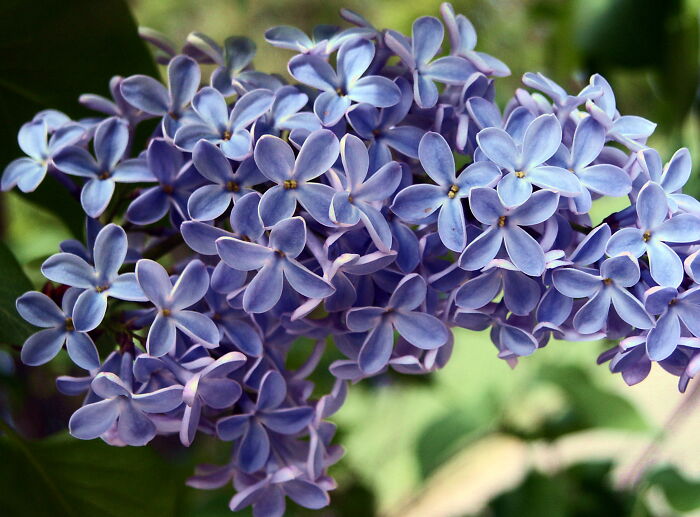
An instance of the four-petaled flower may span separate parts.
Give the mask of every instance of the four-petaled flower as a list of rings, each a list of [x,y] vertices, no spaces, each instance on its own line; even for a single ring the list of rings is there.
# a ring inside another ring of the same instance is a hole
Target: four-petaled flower
[[[261,313],[270,310],[280,300],[285,278],[295,291],[309,298],[324,298],[333,293],[335,289],[329,282],[312,272],[296,260],[306,246],[306,225],[302,217],[292,217],[275,224],[270,233],[268,247],[230,237],[217,238],[216,245],[221,259],[232,268],[242,271],[259,271],[248,285],[243,296],[243,309],[249,313]]]
[[[67,352],[74,363],[87,370],[99,368],[100,362],[97,350],[92,340],[88,334],[76,330],[72,319],[74,306],[82,290],[75,288],[71,288],[64,293],[60,309],[51,298],[42,293],[36,292],[28,292],[17,299],[16,306],[18,311],[23,318],[31,324],[45,329],[30,336],[25,342],[22,348],[21,355],[22,362],[28,365],[35,366],[44,364],[54,358],[65,344]]]
[[[31,192],[35,190],[45,177],[54,156],[64,148],[77,142],[85,134],[86,129],[79,124],[71,123],[65,123],[60,127],[49,137],[49,127],[47,121],[43,118],[36,117],[33,121],[24,124],[20,129],[18,136],[18,144],[27,157],[19,158],[14,160],[8,164],[3,173],[0,187],[2,191],[7,191],[17,186],[23,192]]]
[[[606,324],[611,303],[621,319],[638,329],[650,329],[654,324],[641,302],[630,293],[627,289],[637,284],[640,278],[640,270],[636,259],[631,254],[623,254],[605,260],[601,265],[599,274],[572,268],[563,268],[555,270],[552,277],[555,288],[564,295],[573,298],[590,298],[574,315],[573,326],[583,334],[592,334],[602,329]]]
[[[190,261],[173,284],[164,267],[152,260],[142,259],[137,262],[136,275],[138,282],[149,301],[154,305],[157,312],[149,330],[146,345],[149,354],[156,357],[163,356],[174,348],[176,341],[176,330],[181,331],[196,342],[213,348],[219,344],[219,330],[210,318],[199,312],[187,309],[203,298],[209,288],[210,279],[205,265],[199,260]]]
[[[592,164],[600,154],[603,149],[605,141],[605,130],[593,117],[588,117],[579,123],[575,131],[570,155],[564,148],[560,148],[562,155],[555,155],[554,161],[561,157],[563,161],[562,165],[578,177],[582,186],[581,193],[571,199],[572,210],[581,214],[590,212],[592,204],[591,192],[602,195],[616,197],[623,196],[629,193],[632,187],[632,182],[628,174],[618,166],[606,163]]]
[[[70,434],[80,439],[94,439],[106,433],[116,425],[116,435],[125,445],[142,446],[149,442],[156,434],[156,427],[146,413],[163,413],[175,409],[182,404],[183,386],[173,385],[148,393],[132,393],[131,378],[123,379],[111,372],[101,372],[91,382],[91,390],[103,400],[85,405],[76,411],[71,417],[69,423]]]
[[[337,123],[346,113],[352,102],[364,102],[376,107],[386,107],[396,105],[400,99],[400,92],[395,83],[386,77],[371,75],[362,77],[371,64],[375,53],[375,47],[371,41],[363,39],[352,39],[342,44],[338,52],[337,63],[337,72],[321,57],[305,54],[294,57],[289,63],[289,72],[296,79],[322,91],[314,103],[314,112],[324,126],[331,126]]]
[[[411,344],[421,349],[430,350],[444,345],[448,340],[448,331],[444,323],[434,316],[416,310],[425,300],[427,288],[424,278],[417,274],[410,274],[403,278],[398,284],[384,307],[365,307],[349,309],[346,319],[347,327],[354,332],[368,332],[358,355],[358,365],[364,373],[371,374],[380,371],[388,362],[393,348],[394,338],[394,329]]]
[[[211,87],[204,87],[193,97],[192,106],[198,118],[194,121],[187,120],[177,131],[174,139],[175,145],[186,151],[192,151],[199,140],[206,140],[220,147],[226,156],[233,160],[242,160],[251,153],[252,138],[250,132],[246,128],[268,110],[273,100],[273,93],[266,89],[259,89],[253,90],[239,97],[230,113],[224,97],[219,91]]]
[[[247,412],[220,419],[217,423],[217,433],[223,440],[233,440],[242,437],[237,450],[237,461],[243,471],[252,472],[259,470],[267,460],[271,449],[269,431],[286,435],[298,433],[311,422],[314,412],[313,408],[308,406],[284,407],[284,403],[287,396],[287,386],[283,376],[279,372],[272,370],[265,374],[260,382],[256,404],[250,404]]]
[[[476,69],[466,60],[461,57],[453,56],[447,56],[431,61],[440,49],[444,36],[444,28],[436,17],[425,16],[418,19],[413,23],[411,40],[396,31],[388,30],[384,40],[388,47],[396,53],[413,75],[414,89],[414,97],[418,106],[422,108],[432,108],[437,103],[439,95],[435,81],[447,84],[460,84],[467,80]]]
[[[307,212],[317,221],[327,226],[335,226],[329,217],[329,207],[335,191],[327,185],[310,181],[327,172],[337,160],[339,152],[339,143],[337,137],[329,130],[321,129],[310,134],[303,143],[296,159],[290,146],[277,136],[265,135],[259,140],[255,148],[254,157],[259,170],[269,179],[278,184],[266,190],[260,201],[259,212],[265,226],[269,227],[293,215],[298,201]]]
[[[700,240],[700,218],[691,214],[678,214],[670,219],[666,194],[661,186],[653,182],[648,182],[639,193],[636,204],[636,210],[640,228],[624,228],[613,234],[607,245],[607,253],[612,256],[627,252],[637,257],[647,254],[652,278],[661,286],[678,287],[683,279],[683,264],[677,254],[667,243],[689,243]]]
[[[83,187],[80,196],[82,207],[90,217],[97,217],[103,213],[110,201],[114,192],[116,182],[129,183],[149,182],[155,179],[144,158],[123,159],[127,150],[129,139],[129,129],[123,120],[113,117],[100,123],[97,127],[94,139],[95,160],[83,147],[73,146],[66,147],[54,156],[54,164],[59,170],[72,175],[89,178]]]
[[[214,184],[203,186],[193,192],[188,201],[188,210],[191,217],[196,220],[212,220],[219,216],[234,202],[247,193],[252,192],[252,187],[265,181],[265,177],[259,171],[252,157],[247,158],[239,164],[234,173],[230,161],[218,147],[210,142],[203,140],[195,145],[192,156],[193,163],[198,172]]]
[[[354,225],[361,221],[379,250],[386,252],[391,250],[392,234],[386,219],[376,207],[377,203],[385,200],[395,191],[401,180],[401,168],[398,162],[390,161],[367,178],[369,166],[369,155],[364,143],[358,138],[352,135],[347,135],[340,141],[340,152],[345,174],[345,190],[334,194],[330,208],[330,219],[338,224]]]
[[[484,129],[477,134],[479,148],[487,158],[508,172],[499,182],[496,189],[504,205],[511,207],[523,204],[531,195],[533,185],[554,191],[565,197],[573,197],[581,193],[581,185],[576,175],[560,167],[544,165],[554,154],[561,144],[562,134],[560,123],[554,115],[546,114],[536,118],[528,125],[523,138],[522,145],[518,145],[511,135],[501,129],[493,127]]]
[[[533,226],[548,220],[558,208],[559,195],[549,190],[541,190],[535,193],[523,204],[515,208],[507,208],[493,189],[485,188],[473,189],[470,199],[470,207],[475,218],[482,223],[489,226],[484,232],[466,246],[459,260],[460,267],[469,271],[481,269],[497,256],[503,245],[512,263],[520,270],[529,276],[539,276],[545,271],[545,256],[541,245],[521,226]]]
[[[649,289],[644,296],[644,305],[647,311],[651,314],[659,316],[654,326],[649,332],[646,339],[646,347],[649,358],[655,361],[662,361],[673,353],[681,339],[681,322],[694,335],[700,338],[700,287],[694,287],[681,293],[672,287],[655,286]]]
[[[114,224],[110,224],[101,229],[96,238],[92,254],[94,262],[94,267],[77,255],[65,252],[56,254],[48,258],[42,265],[41,269],[44,276],[53,281],[63,284],[84,289],[75,302],[72,314],[73,324],[76,330],[86,332],[95,329],[103,320],[107,307],[107,297],[130,301],[146,301],[146,297],[136,281],[134,273],[119,274],[118,272],[126,257],[128,244],[126,234],[122,228]]]
[[[391,208],[400,217],[409,221],[419,221],[439,210],[438,221],[438,231],[443,244],[451,250],[461,252],[466,244],[466,227],[462,199],[469,197],[473,189],[479,187],[489,187],[495,185],[501,175],[498,167],[489,161],[476,162],[468,166],[457,176],[455,170],[454,158],[449,146],[443,137],[438,133],[428,132],[421,140],[419,148],[419,158],[424,170],[437,185],[421,184],[411,185],[398,193]]]
[[[121,93],[129,104],[146,113],[163,117],[162,122],[163,133],[170,139],[174,138],[176,132],[182,123],[182,117],[192,118],[192,113],[188,109],[200,83],[201,74],[198,64],[188,56],[181,55],[173,58],[168,65],[168,88],[158,81],[148,76],[142,75],[134,75],[123,80],[120,87]]]

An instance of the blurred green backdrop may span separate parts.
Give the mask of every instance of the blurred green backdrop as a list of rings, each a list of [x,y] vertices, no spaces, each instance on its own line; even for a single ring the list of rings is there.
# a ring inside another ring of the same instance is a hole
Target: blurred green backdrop
[[[700,450],[700,409],[684,417],[666,433],[662,427],[681,399],[673,378],[656,368],[645,382],[631,389],[594,361],[605,343],[554,343],[522,361],[514,371],[497,358],[486,334],[458,330],[454,358],[442,372],[420,379],[392,376],[353,386],[347,404],[335,419],[339,426],[338,440],[347,447],[346,457],[333,469],[339,483],[331,507],[315,515],[332,516],[552,516],[691,515],[700,504]],[[501,104],[519,85],[524,71],[540,71],[576,92],[592,72],[601,72],[614,86],[621,113],[642,115],[660,124],[651,142],[667,158],[678,147],[687,146],[696,157],[700,156],[700,128],[696,104],[698,80],[698,0],[477,0],[454,2],[455,9],[471,18],[479,35],[478,49],[499,57],[509,65],[514,75],[496,82]],[[226,450],[201,437],[193,450],[174,454],[166,452],[173,440],[158,440],[151,451],[120,451],[96,444],[86,445],[60,436],[24,444],[29,452],[9,448],[0,481],[9,497],[0,498],[0,515],[44,515],[56,510],[47,494],[22,496],[37,472],[25,459],[32,456],[71,506],[82,497],[107,497],[107,503],[90,507],[108,515],[225,516],[230,488],[204,494],[181,486],[195,461],[223,461]],[[266,72],[283,71],[291,53],[268,46],[261,36],[272,25],[291,24],[308,31],[318,23],[343,23],[336,13],[341,6],[359,11],[375,25],[409,33],[412,20],[421,15],[438,15],[438,0],[335,1],[273,0],[129,0],[136,23],[159,30],[179,44],[194,29],[220,40],[232,34],[250,36],[258,45],[257,67]],[[65,371],[68,362],[57,360],[47,366],[0,377],[6,405],[24,435],[36,439],[63,428],[71,409],[56,393],[50,378]],[[13,193],[2,195],[3,238],[31,280],[39,285],[38,264],[71,234],[69,228],[48,211]],[[633,490],[617,490],[649,444],[655,443],[646,474]],[[75,481],[86,473],[107,478],[110,489],[92,491]],[[131,69],[116,57],[105,65],[121,75]],[[77,75],[72,81],[74,97],[86,90]],[[77,32],[74,40],[89,46],[91,34]],[[691,193],[700,194],[697,163]],[[594,218],[601,218],[614,206],[598,206]],[[310,515],[291,505],[288,515]],[[133,495],[127,502],[119,500],[120,489]],[[3,130],[16,132],[17,124]],[[22,2],[11,1],[18,10]]]

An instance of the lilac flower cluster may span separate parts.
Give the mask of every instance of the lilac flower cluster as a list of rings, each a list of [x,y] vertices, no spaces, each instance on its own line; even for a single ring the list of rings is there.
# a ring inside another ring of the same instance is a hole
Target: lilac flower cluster
[[[56,111],[44,111],[20,129],[19,144],[27,156],[11,163],[2,176],[2,188],[32,191],[50,173],[77,194],[88,217],[87,246],[70,240],[41,266],[46,279],[69,287],[61,299],[30,291],[16,302],[21,316],[41,329],[22,348],[22,361],[33,366],[48,362],[63,348],[86,376],[58,378],[58,389],[69,395],[84,395],[84,405],[70,418],[70,433],[81,439],[101,438],[114,445],[143,445],[159,434],[175,434],[188,447],[200,432],[233,443],[232,459],[222,466],[202,466],[189,484],[208,489],[233,481],[232,511],[252,505],[256,516],[282,516],[286,497],[307,508],[325,507],[335,483],[326,471],[343,453],[332,441],[336,427],[327,420],[343,403],[348,383],[388,371],[420,375],[443,367],[451,355],[454,327],[490,331],[499,356],[512,364],[555,339],[580,340],[610,339],[620,342],[600,357],[630,384],[643,380],[654,361],[679,378],[681,390],[700,369],[700,202],[681,192],[692,170],[688,150],[679,150],[664,167],[658,153],[644,144],[656,126],[643,118],[619,114],[610,85],[598,74],[575,96],[541,74],[529,74],[502,112],[494,101],[494,79],[511,73],[501,61],[474,50],[477,35],[468,19],[442,4],[441,16],[416,19],[409,37],[393,30],[380,31],[353,11],[340,12],[354,28],[317,27],[310,36],[291,26],[267,30],[268,43],[295,53],[288,63],[292,82],[253,69],[254,43],[236,36],[220,44],[194,32],[180,52],[153,31],[143,31],[167,65],[167,86],[145,75],[112,79],[113,101],[89,94],[80,100],[103,115],[74,122]],[[336,383],[331,393],[318,397],[309,379],[330,344],[345,357],[329,366]],[[631,205],[594,226],[589,215],[593,202],[605,196],[628,198]],[[135,128],[150,119],[158,122],[145,150],[138,149]],[[201,64],[216,64],[208,84],[202,85]],[[289,353],[308,356],[301,367],[289,367]],[[447,29],[448,55],[441,50]]]

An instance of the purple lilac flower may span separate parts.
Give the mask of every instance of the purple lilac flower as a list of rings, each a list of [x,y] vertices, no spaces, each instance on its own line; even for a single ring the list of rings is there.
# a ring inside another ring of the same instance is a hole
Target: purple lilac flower
[[[81,292],[79,288],[71,288],[63,294],[62,305],[59,309],[54,301],[43,293],[35,292],[28,292],[18,298],[16,303],[18,311],[23,318],[31,324],[44,329],[34,334],[27,339],[22,347],[21,356],[22,361],[27,365],[36,366],[46,363],[55,357],[65,344],[69,356],[74,363],[87,370],[98,368],[100,364],[98,352],[90,336],[86,333],[75,330],[73,319],[74,306]]]
[[[445,2],[441,4],[440,11],[443,17],[450,41],[451,47],[451,54],[467,59],[478,71],[486,75],[500,77],[504,77],[509,76],[511,72],[507,65],[498,59],[488,54],[474,50],[477,42],[477,34],[474,27],[467,17],[461,14],[456,14],[451,4]]]
[[[435,81],[447,84],[461,84],[476,70],[467,60],[456,56],[448,56],[433,60],[434,56],[439,52],[444,36],[444,28],[437,18],[425,16],[414,21],[412,28],[412,36],[410,40],[403,35],[395,31],[388,31],[385,37],[386,45],[397,54],[413,76],[414,88],[414,97],[417,104],[420,108],[431,108],[437,103],[439,94]]]
[[[475,187],[490,187],[496,184],[501,176],[499,168],[491,162],[475,162],[456,175],[454,158],[448,144],[439,133],[429,132],[424,135],[419,145],[419,156],[421,164],[427,174],[438,185],[420,184],[412,185],[401,191],[396,197],[391,210],[405,220],[418,222],[439,209],[438,222],[438,232],[443,243],[451,250],[460,252],[466,247],[466,223],[461,199],[468,198]]]
[[[28,157],[15,159],[5,168],[2,176],[1,189],[5,191],[10,190],[16,186],[23,192],[31,192],[35,190],[45,177],[55,155],[64,148],[75,143],[82,138],[86,130],[78,124],[72,123],[65,123],[56,128],[49,128],[46,118],[36,118],[32,122],[28,122],[21,127],[18,136],[19,146]],[[50,130],[52,134],[49,138]]]
[[[614,93],[608,82],[600,74],[594,74],[590,80],[590,85],[601,90],[602,94],[588,101],[586,107],[590,114],[605,127],[608,137],[619,142],[634,151],[642,149],[646,140],[656,128],[655,124],[641,117],[625,115],[621,116],[616,107],[616,101]]]
[[[145,225],[154,223],[163,217],[171,210],[172,219],[178,223],[187,218],[187,201],[194,189],[202,184],[202,178],[193,168],[191,162],[185,162],[183,154],[166,141],[161,139],[153,139],[148,147],[147,156],[148,167],[160,185],[143,190],[130,204],[126,213],[127,219],[133,223],[140,225]]]
[[[700,215],[700,202],[691,196],[682,193],[682,189],[690,177],[692,168],[692,163],[689,151],[685,148],[679,149],[672,157],[666,165],[662,167],[662,161],[659,153],[654,149],[648,148],[638,152],[638,161],[645,174],[640,174],[636,180],[638,182],[653,181],[661,186],[666,193],[670,211],[675,213],[681,210]]]
[[[399,125],[405,118],[412,106],[413,98],[410,84],[403,77],[399,77],[394,80],[401,93],[401,97],[398,103],[393,106],[379,109],[367,103],[361,103],[351,106],[346,113],[346,117],[358,136],[365,140],[369,140],[370,168],[375,171],[382,165],[391,160],[391,148],[404,155],[413,158],[418,158],[418,145],[424,131],[417,127],[409,125]]]
[[[469,271],[480,269],[487,265],[499,252],[504,244],[506,252],[513,264],[521,271],[530,276],[539,276],[544,272],[545,266],[544,251],[538,242],[521,227],[537,225],[550,218],[558,207],[559,195],[549,190],[540,190],[530,196],[526,202],[513,209],[507,208],[493,189],[479,188],[472,192],[470,206],[475,218],[488,227],[464,249],[459,261],[460,267]]]
[[[237,461],[243,471],[248,473],[258,471],[267,460],[270,453],[270,439],[269,432],[279,433],[285,435],[298,433],[309,424],[313,415],[313,407],[283,407],[287,393],[287,386],[284,379],[280,373],[272,370],[263,375],[255,404],[249,403],[249,411],[220,419],[217,423],[217,434],[224,440],[240,439],[237,451]]]
[[[182,404],[182,386],[170,386],[148,393],[132,393],[130,375],[125,380],[113,373],[104,372],[98,374],[91,383],[91,390],[103,400],[85,405],[79,409],[70,417],[69,428],[72,435],[81,439],[92,439],[104,434],[116,425],[116,435],[124,444],[136,446],[145,445],[156,435],[156,426],[147,415],[151,413],[162,413],[173,410]]]
[[[175,346],[177,330],[206,346],[216,347],[219,341],[219,331],[210,318],[199,312],[187,309],[203,298],[209,287],[209,275],[203,263],[197,260],[190,261],[173,285],[166,271],[161,265],[151,260],[143,259],[136,264],[136,277],[140,286],[148,299],[155,306],[157,313],[150,327],[146,344],[149,354],[158,357],[168,353]]]
[[[329,217],[329,207],[335,191],[327,185],[310,181],[327,172],[337,160],[339,153],[339,143],[337,138],[331,131],[323,129],[311,133],[304,142],[296,158],[290,146],[279,138],[269,135],[263,136],[257,143],[254,154],[255,162],[262,173],[277,185],[268,189],[263,195],[259,207],[259,212],[265,226],[272,226],[292,216],[296,208],[297,202],[317,221],[328,226],[335,226]]]
[[[199,140],[206,140],[220,147],[226,156],[233,160],[241,160],[251,154],[252,137],[247,128],[269,109],[273,99],[273,94],[270,90],[258,89],[249,92],[239,98],[230,113],[224,97],[218,90],[210,87],[204,87],[193,97],[192,106],[198,118],[194,121],[187,121],[177,131],[174,139],[175,145],[186,151],[192,151]]]
[[[383,368],[389,360],[394,343],[394,329],[411,344],[423,349],[433,349],[444,345],[448,338],[448,331],[442,322],[433,316],[416,310],[425,300],[427,289],[425,281],[420,275],[413,274],[405,277],[399,282],[387,303],[384,307],[370,307],[354,308],[347,312],[347,327],[354,332],[367,332],[366,337],[359,352],[358,361],[361,370],[368,374],[375,373]]]
[[[126,256],[127,250],[127,236],[122,228],[114,224],[109,224],[102,229],[96,237],[93,251],[94,267],[82,258],[71,253],[58,253],[45,260],[41,268],[43,275],[52,281],[85,290],[78,297],[73,307],[72,318],[74,328],[81,332],[93,330],[102,322],[107,309],[107,297],[133,301],[145,301],[145,295],[137,283],[134,273],[118,273]]]
[[[241,271],[258,271],[246,288],[243,298],[243,306],[247,313],[261,313],[269,310],[280,300],[285,279],[294,290],[305,296],[312,298],[324,298],[334,292],[333,286],[328,282],[311,271],[295,259],[299,256],[304,249],[306,240],[306,225],[302,217],[292,217],[275,224],[270,232],[269,245],[265,246],[230,237],[222,237],[216,240],[217,249],[223,261],[231,267]]]
[[[321,123],[314,113],[302,111],[307,104],[309,99],[307,95],[294,86],[287,85],[282,87],[275,92],[273,101],[269,111],[256,121],[252,132],[257,139],[264,134],[279,136],[282,131],[289,131],[297,129],[302,129],[310,132],[321,129]]]
[[[400,99],[400,90],[389,78],[373,75],[363,76],[374,59],[375,49],[373,42],[363,39],[353,39],[343,43],[338,51],[337,63],[337,72],[322,58],[312,55],[299,55],[289,61],[289,72],[296,80],[323,91],[314,102],[314,112],[324,126],[331,126],[337,123],[346,113],[352,102],[364,102],[376,107],[388,107],[397,104]]]
[[[241,95],[249,91],[259,88],[274,90],[282,86],[281,81],[273,76],[254,70],[252,66],[252,61],[256,53],[256,44],[247,37],[232,36],[225,39],[221,52],[211,53],[214,62],[219,65],[212,73],[210,81],[212,86],[226,96],[237,93]],[[188,38],[191,42],[193,38]]]
[[[681,293],[671,287],[656,286],[648,290],[644,296],[644,304],[649,314],[659,315],[654,327],[650,330],[646,340],[647,351],[649,358],[655,361],[661,361],[670,356],[680,342],[682,329],[681,325],[686,328],[696,337],[700,332],[700,288],[694,287]]]
[[[96,160],[84,148],[75,146],[66,147],[54,156],[54,164],[60,170],[68,174],[88,178],[82,189],[80,198],[83,209],[91,217],[97,217],[103,213],[110,201],[114,192],[116,182],[133,183],[153,181],[154,177],[148,168],[145,158],[124,159],[129,140],[129,131],[127,125],[119,118],[110,118],[99,124],[95,132],[94,145]]]
[[[158,81],[150,77],[142,75],[136,75],[125,79],[121,84],[121,92],[125,99],[133,106],[146,113],[162,117],[162,129],[164,134],[172,139],[181,124],[181,119],[185,116],[192,117],[187,111],[200,83],[200,68],[192,58],[185,56],[175,56],[168,65],[168,75],[169,85],[167,89]]]
[[[700,218],[690,214],[678,214],[670,219],[666,195],[662,187],[650,181],[640,191],[635,205],[640,228],[624,228],[616,232],[609,241],[606,250],[609,255],[616,255],[627,252],[639,258],[646,253],[649,260],[650,271],[653,279],[661,286],[678,287],[683,279],[683,266],[678,255],[667,243],[688,243],[700,240]]]
[[[188,201],[188,210],[191,217],[196,220],[212,220],[221,215],[230,205],[247,193],[252,192],[251,187],[263,183],[266,179],[258,169],[252,157],[247,158],[239,164],[234,172],[229,160],[217,146],[206,140],[202,140],[195,145],[192,155],[193,164],[199,173],[213,184],[205,185],[193,192]]]
[[[555,288],[566,296],[573,298],[588,298],[588,300],[575,315],[573,322],[574,327],[584,334],[594,333],[604,327],[611,303],[620,317],[626,322],[639,329],[651,329],[654,324],[641,302],[627,290],[637,284],[640,278],[639,264],[631,254],[623,254],[606,260],[601,264],[599,275],[572,268],[563,268],[555,271],[552,276]]]
[[[333,222],[352,226],[361,221],[370,235],[374,243],[380,251],[389,252],[392,244],[392,236],[390,228],[385,218],[375,205],[389,198],[398,186],[401,179],[401,168],[397,162],[391,161],[375,172],[368,179],[369,159],[369,154],[362,140],[352,135],[346,135],[340,142],[340,153],[345,173],[345,190],[334,194],[330,207],[330,217]]]
[[[592,198],[591,193],[601,195],[615,197],[623,196],[629,193],[632,187],[632,183],[628,174],[618,166],[606,163],[593,164],[603,149],[605,141],[605,130],[594,118],[588,117],[579,123],[574,134],[571,152],[565,150],[556,157],[562,159],[562,166],[575,174],[579,179],[582,186],[581,193],[571,199],[572,209],[577,213],[588,213],[592,205]]]
[[[495,164],[506,170],[507,174],[498,182],[497,189],[498,195],[505,206],[513,207],[523,204],[531,195],[533,185],[554,191],[565,197],[576,197],[581,191],[581,185],[577,176],[560,167],[545,165],[558,149],[562,139],[561,126],[554,115],[541,115],[531,122],[525,132],[521,146],[520,147],[506,131],[496,128],[486,128],[476,136],[481,151]]]

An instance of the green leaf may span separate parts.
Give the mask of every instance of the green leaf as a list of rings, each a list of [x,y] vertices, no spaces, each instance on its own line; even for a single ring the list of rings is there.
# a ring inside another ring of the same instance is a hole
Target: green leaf
[[[656,66],[663,62],[666,56],[664,54],[670,39],[668,32],[664,30],[667,21],[681,12],[682,0],[668,0],[661,2],[654,0],[584,0],[579,3],[579,25],[576,36],[583,55],[594,69],[605,68],[612,66],[633,67]]]
[[[497,517],[566,517],[577,516],[615,517],[626,515],[645,516],[649,514],[642,502],[635,507],[634,495],[613,490],[609,481],[610,464],[606,462],[592,462],[574,465],[551,475],[547,475],[534,471],[530,473],[519,487],[494,499],[489,506],[487,514]]]
[[[32,289],[32,285],[12,253],[4,243],[0,242],[0,269],[3,273],[3,279],[0,283],[0,324],[0,343],[15,345],[21,345],[24,341],[33,331],[32,327],[21,318],[15,309],[15,301],[18,296]]]
[[[647,429],[648,425],[641,415],[630,401],[607,388],[597,384],[588,372],[581,368],[570,366],[556,367],[549,365],[542,370],[541,379],[554,383],[563,392],[568,402],[568,411],[556,422],[550,422],[550,428],[546,434],[551,438],[579,430],[598,427],[634,430],[638,431]]]
[[[175,515],[179,491],[184,491],[182,475],[150,448],[112,447],[99,440],[79,441],[63,433],[40,441],[28,442],[12,434],[0,438],[0,484],[5,495],[0,499],[0,515],[7,517],[23,516],[44,517],[80,517],[89,516],[116,517],[167,517]]]
[[[484,433],[486,429],[480,428],[484,422],[457,408],[452,408],[428,425],[419,436],[417,444],[417,454],[421,475],[425,479],[446,461],[452,457],[469,443]]]
[[[110,78],[115,75],[124,76],[139,73],[157,76],[158,72],[147,49],[138,36],[136,26],[124,0],[72,0],[68,2],[60,0],[45,0],[30,2],[19,0],[4,0],[0,4],[0,52],[4,56],[0,63],[0,143],[0,169],[21,153],[15,144],[18,128],[41,110],[49,108],[59,109],[75,119],[90,114],[77,103],[78,96],[83,93],[94,93],[109,96],[108,85]],[[49,181],[26,198],[57,215],[76,236],[82,236],[84,216],[78,203],[63,191],[57,196],[58,185]]]
[[[690,480],[683,476],[674,467],[666,467],[656,471],[649,476],[648,481],[652,484],[659,486],[663,491],[669,504],[676,510],[682,512],[689,512],[700,508],[700,480]]]

